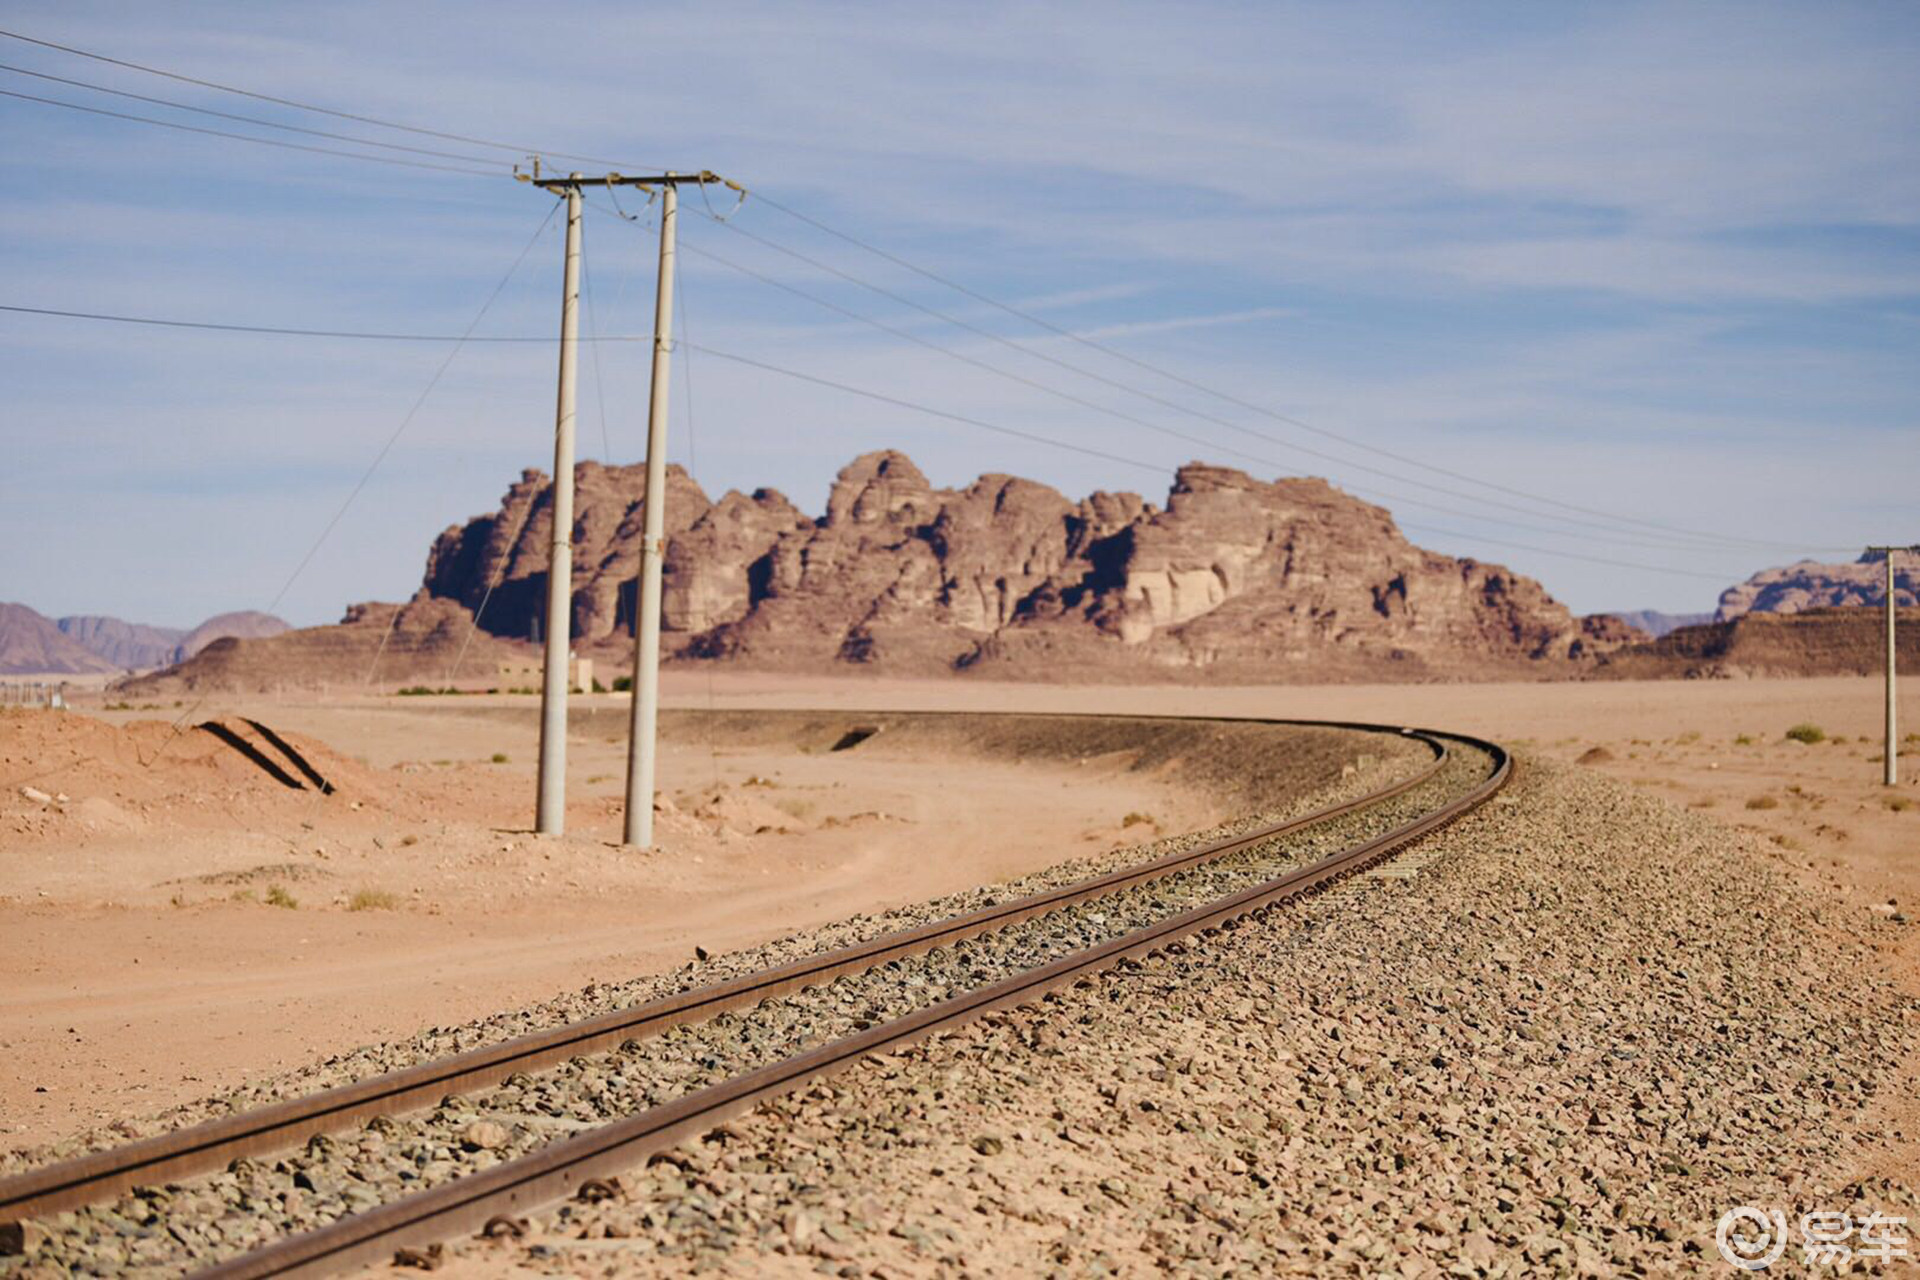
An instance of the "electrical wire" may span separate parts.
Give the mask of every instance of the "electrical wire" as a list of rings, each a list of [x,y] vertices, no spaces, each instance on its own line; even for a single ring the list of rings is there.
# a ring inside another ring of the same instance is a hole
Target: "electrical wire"
[[[832,312],[983,371],[1095,412],[1178,440],[1226,453],[1248,462],[1285,469],[1277,460],[1129,414],[972,356],[760,272],[683,238],[680,247],[768,286],[803,299]],[[1574,537],[1649,550],[1675,550],[1674,543],[1650,541],[1642,538],[1599,535],[1548,528],[1506,518],[1448,507],[1388,490],[1347,484],[1349,492],[1433,510],[1451,515],[1515,527],[1555,537]],[[1689,554],[1700,554],[1702,549],[1687,547]]]
[[[556,201],[469,323],[466,330],[447,353],[427,383],[303,558],[264,611],[272,614],[408,429],[465,345],[551,224],[561,205]]]
[[[366,341],[498,343],[555,343],[554,336],[499,336],[342,330],[200,321],[9,304],[0,304],[0,312],[191,330],[204,330],[272,336],[306,337]],[[626,342],[644,340],[631,335],[604,337],[590,340]]]
[[[1468,542],[1487,542],[1496,545],[1595,564],[1687,577],[1726,585],[1726,576],[1665,566],[1630,562],[1537,546],[1505,539],[1476,534],[1471,535],[1422,523],[1396,522],[1400,528],[1424,534],[1458,538]]]
[[[707,356],[975,428],[1142,469],[1163,477],[1166,469],[1160,465],[954,413],[879,392],[705,346],[685,344]],[[1482,540],[1545,554],[1611,566],[1725,582],[1721,576],[1584,555],[1488,538]],[[1444,534],[1454,532],[1425,526],[1404,526]]]
[[[366,146],[444,159],[460,160],[478,164],[498,164],[497,158],[423,148],[293,125],[258,117],[226,112],[163,98],[135,93],[76,79],[71,79],[0,62],[0,70],[95,92],[226,120]]]
[[[335,339],[414,342],[459,342],[474,343],[547,344],[556,341],[553,337],[455,335],[420,333],[373,332],[207,322],[24,306],[16,304],[0,304],[0,311],[34,315],[193,330],[206,330],[275,336],[313,337]],[[1509,526],[1552,536],[1575,536],[1566,531],[1550,529],[1479,512],[1466,511],[1370,486],[1352,486],[1351,491],[1357,494],[1415,506],[1453,516]],[[652,335],[610,334],[575,338],[580,342],[593,344],[610,343],[626,344],[652,342]],[[1092,450],[1080,449],[1084,453],[1147,468],[1164,476],[1166,467]],[[1804,552],[1824,552],[1851,554],[1855,548],[1832,546],[1794,545],[1792,549]],[[1661,544],[1618,539],[1591,539],[1647,549],[1662,549]],[[1270,460],[1247,454],[1230,446],[1201,442],[1267,465],[1278,465]],[[1569,554],[1513,543],[1515,547],[1551,554]],[[777,286],[806,298],[813,296],[784,283]],[[867,320],[832,303],[822,303],[857,319]],[[1077,447],[1039,437],[1026,437],[1066,448]],[[1648,567],[1621,562],[1603,561],[1631,568]],[[897,332],[879,322],[871,322],[890,332]],[[791,371],[768,366],[770,371],[787,373]],[[694,249],[697,255],[714,256],[702,250]],[[935,344],[921,342],[938,350],[946,350]],[[1020,381],[1029,381],[1017,375],[1009,375]],[[680,247],[692,249],[684,240]],[[956,415],[956,421],[971,421]],[[823,385],[839,386],[823,380]],[[1488,541],[1500,541],[1489,536]],[[970,363],[978,363],[962,356]]]
[[[921,277],[1099,353],[1281,423],[1416,468],[1545,505],[1551,505],[1618,523],[1636,524],[1659,532],[1765,549],[1795,549],[1795,545],[1694,530],[1587,507],[1494,482],[1359,441],[1180,375],[973,289],[796,210],[756,189],[756,201]],[[1221,422],[1232,429],[1269,438],[1236,423]],[[1136,393],[1158,400],[1150,394],[1133,388]]]
[[[494,140],[407,124],[368,115],[339,110],[297,100],[262,93],[210,80],[199,78],[34,37],[0,28],[0,36],[79,57],[180,82],[296,109],[414,134],[514,152],[523,155],[535,154],[621,168],[621,162],[580,154],[526,147]],[[628,168],[660,168],[628,164]]]
[[[282,149],[360,160],[388,165],[490,178],[505,176],[492,171],[393,157],[380,156],[266,138],[157,119],[8,90],[0,89],[0,96],[53,106],[94,115],[197,134],[247,142]]]
[[[606,412],[606,401],[599,349],[597,318],[593,300],[592,280],[585,243],[584,219],[582,225],[582,243],[579,261],[587,324],[588,347],[592,368],[592,375],[597,405],[599,424],[603,440],[602,462],[608,465],[614,465]]]
[[[323,546],[417,416],[466,343],[464,338],[457,340],[401,420],[263,612],[273,613]],[[555,202],[467,325],[467,335],[477,328],[553,221],[561,205]],[[143,762],[143,767],[151,768],[183,731],[186,723],[211,696],[211,691],[204,693],[172,722],[172,733],[157,746],[152,757]],[[374,662],[376,666],[387,643],[384,636]],[[398,611],[389,621],[388,636],[397,621]]]
[[[1536,511],[1437,486],[1313,450],[1201,412],[1043,354],[1027,344],[999,336],[881,289],[887,296],[979,334],[1128,392],[1242,433],[1347,467],[1354,467],[1479,504],[1494,505],[1526,515],[1604,529],[1621,524],[1730,548],[1804,550],[1800,545],[1685,528],[1572,503],[1448,468],[1348,437],[1176,373],[988,295],[844,231],[756,190],[757,200],[802,223],[916,275],[1069,341],[1167,380],[1292,427],[1406,465],[1543,506],[1574,512],[1608,522],[1599,526],[1551,511]],[[1,37],[156,76],[287,107],[409,133],[503,150],[622,167],[635,167],[601,157],[531,148],[476,136],[426,128],[241,88],[2,29]],[[415,163],[203,129],[0,90],[9,96],[93,113],[239,140],[390,163]],[[813,264],[868,288],[878,287],[820,263]],[[713,220],[750,236],[728,217],[713,215]],[[756,235],[768,246],[809,259]]]
[[[1343,468],[1357,470],[1476,504],[1604,532],[1614,532],[1623,517],[1611,524],[1547,511],[1539,511],[1403,475],[1262,432],[1088,369],[972,323],[760,235],[730,221],[724,224],[731,230],[770,249],[940,321],[1000,345],[1168,409]],[[1801,545],[1743,539],[1737,536],[1684,532],[1680,535],[1704,544],[1688,549],[1695,552],[1728,551],[1753,545],[1776,550],[1802,550]],[[1232,447],[1213,440],[1201,439],[1206,446],[1232,451]],[[1553,500],[1535,497],[1534,502],[1548,504]],[[884,250],[873,251],[893,260]]]

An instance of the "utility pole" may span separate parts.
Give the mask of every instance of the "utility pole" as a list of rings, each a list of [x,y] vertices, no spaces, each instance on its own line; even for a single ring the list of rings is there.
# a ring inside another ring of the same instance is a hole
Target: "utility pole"
[[[1868,548],[1870,552],[1877,551],[1884,554],[1886,578],[1885,599],[1886,621],[1885,686],[1885,735],[1883,784],[1890,787],[1898,785],[1899,777],[1897,758],[1898,745],[1896,688],[1897,646],[1894,554],[1901,549],[1920,553],[1920,545],[1906,548],[1890,546]]]
[[[563,297],[551,508],[552,526],[549,563],[536,818],[536,833],[562,835],[565,819],[565,768],[571,628],[571,582],[577,365],[577,334],[581,240],[582,196],[577,173],[566,184],[567,217],[563,279]]]
[[[579,224],[584,186],[659,188],[663,200],[644,504],[644,528],[636,594],[635,649],[625,827],[626,844],[651,846],[657,715],[661,570],[664,554],[666,436],[677,191],[681,184],[731,183],[711,172],[632,177],[614,173],[591,179],[574,172],[564,179],[542,178],[537,157],[530,173],[514,172],[517,179],[567,196],[569,217],[562,338],[560,404],[556,426],[555,527],[550,570],[537,832],[559,834],[564,825],[564,773],[570,605],[574,396]]]

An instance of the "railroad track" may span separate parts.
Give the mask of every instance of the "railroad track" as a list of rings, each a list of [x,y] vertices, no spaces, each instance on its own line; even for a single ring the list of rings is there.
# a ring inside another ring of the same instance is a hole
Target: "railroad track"
[[[1511,761],[1498,745],[1454,734],[1328,722],[1267,722],[1404,736],[1432,757],[1413,774],[1354,799],[1113,873],[640,1005],[0,1180],[0,1240],[80,1273],[208,1266],[208,1277],[327,1275],[481,1228],[508,1229],[531,1207],[572,1196],[606,1194],[611,1176],[802,1084],[999,1009],[1018,1005],[1082,976],[1318,890],[1368,868],[1490,798],[1507,779]],[[206,1188],[184,1179],[222,1169]]]

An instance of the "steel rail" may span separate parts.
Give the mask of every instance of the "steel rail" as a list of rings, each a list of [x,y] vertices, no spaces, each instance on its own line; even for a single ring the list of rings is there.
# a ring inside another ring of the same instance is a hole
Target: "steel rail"
[[[0,1180],[0,1224],[42,1216],[91,1204],[138,1186],[155,1185],[226,1167],[232,1160],[292,1149],[315,1134],[339,1131],[372,1118],[432,1106],[449,1094],[490,1087],[516,1073],[534,1071],[772,998],[1010,926],[1039,915],[1208,863],[1256,845],[1391,799],[1431,779],[1448,758],[1443,738],[1416,730],[1351,722],[1193,717],[1086,716],[1073,718],[1199,721],[1359,731],[1412,738],[1431,749],[1434,759],[1413,775],[1363,796],[1255,830],[1112,873],[623,1009],[65,1161]]]
[[[1484,803],[1504,786],[1511,774],[1511,756],[1497,744],[1454,734],[1443,735],[1488,753],[1495,767],[1487,778],[1468,792],[1411,822],[1258,885],[1099,945],[748,1073],[513,1160],[261,1248],[196,1273],[203,1280],[240,1280],[331,1275],[351,1267],[389,1260],[396,1248],[421,1248],[514,1214],[576,1195],[588,1181],[603,1179],[704,1132],[762,1102],[851,1067],[865,1057],[949,1031],[992,1012],[1016,1006],[1097,970],[1176,945],[1186,934],[1235,927],[1239,920],[1283,901],[1302,897],[1365,869]]]

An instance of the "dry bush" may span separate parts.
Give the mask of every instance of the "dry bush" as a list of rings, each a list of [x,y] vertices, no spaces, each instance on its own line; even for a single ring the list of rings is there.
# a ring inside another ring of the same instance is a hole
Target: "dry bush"
[[[381,910],[396,910],[401,906],[401,900],[397,895],[389,891],[373,888],[360,888],[353,893],[347,905],[348,910],[354,912]]]
[[[1779,802],[1775,797],[1768,795],[1763,795],[1748,799],[1745,803],[1745,808],[1749,810],[1771,810],[1779,807]]]

